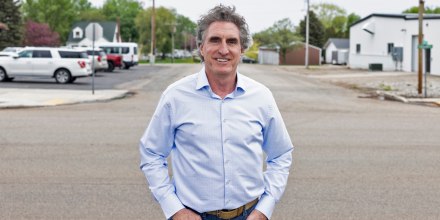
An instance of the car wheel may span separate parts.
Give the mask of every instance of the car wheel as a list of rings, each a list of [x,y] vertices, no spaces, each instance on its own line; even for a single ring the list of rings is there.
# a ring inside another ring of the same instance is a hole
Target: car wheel
[[[127,70],[131,67],[125,63],[123,63],[123,69],[127,69]]]
[[[5,70],[2,68],[0,68],[0,80],[1,82],[8,81],[8,79],[9,79],[7,74]]]
[[[57,83],[65,84],[70,82],[72,78],[71,74],[70,73],[67,69],[59,69],[55,72],[54,76]]]
[[[113,72],[114,68],[115,68],[113,62],[108,62],[108,67],[107,72]]]

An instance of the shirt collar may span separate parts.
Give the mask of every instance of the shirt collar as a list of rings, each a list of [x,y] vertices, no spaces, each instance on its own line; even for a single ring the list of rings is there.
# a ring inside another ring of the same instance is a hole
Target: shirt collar
[[[206,87],[210,87],[208,80],[206,75],[205,68],[202,68],[200,72],[198,73],[197,78],[196,90],[199,90]],[[246,84],[243,79],[243,77],[237,70],[237,82],[236,87],[234,92],[238,92],[243,93],[246,91]]]

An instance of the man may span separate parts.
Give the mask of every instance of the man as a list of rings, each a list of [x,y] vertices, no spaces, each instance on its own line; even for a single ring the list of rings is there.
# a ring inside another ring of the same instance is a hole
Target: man
[[[140,141],[141,163],[140,167],[146,176],[152,193],[161,206],[166,217],[174,220],[185,219],[267,219],[271,217],[276,202],[278,202],[285,189],[292,160],[293,147],[277,106],[270,91],[264,86],[238,73],[237,68],[242,54],[249,45],[250,40],[248,27],[243,17],[237,14],[234,7],[219,5],[200,18],[198,32],[199,50],[204,66],[200,72],[184,78],[170,85],[164,92],[149,125]],[[171,154],[173,179],[169,178],[166,158]],[[266,155],[267,171],[263,172],[263,150]]]

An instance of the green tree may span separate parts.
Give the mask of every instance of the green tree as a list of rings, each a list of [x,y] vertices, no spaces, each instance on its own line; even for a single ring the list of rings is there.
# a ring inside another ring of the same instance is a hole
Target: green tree
[[[325,38],[325,33],[323,25],[314,12],[311,10],[309,13],[309,44],[319,47],[322,47],[324,44],[326,39]],[[301,36],[305,39],[306,37],[306,16],[304,19],[300,21],[299,28],[299,32]]]
[[[135,19],[142,10],[141,4],[136,0],[106,0],[102,8],[103,13],[107,18],[108,20],[117,21],[118,17],[120,19],[121,35],[123,41],[133,42],[137,42],[139,38],[139,34],[135,24]]]
[[[346,12],[345,9],[341,8],[338,6],[334,4],[328,3],[322,3],[318,4],[313,4],[311,7],[312,11],[316,12],[317,17],[325,28],[329,28],[329,27],[333,26],[333,21],[336,17],[341,16],[346,16]],[[344,29],[339,27],[338,27],[337,29]]]
[[[196,48],[196,44],[195,39],[197,25],[187,17],[177,14],[176,21],[177,24],[175,36],[175,42],[176,48],[179,48],[187,50],[191,50]]]
[[[107,21],[107,17],[103,14],[102,10],[97,8],[91,8],[80,12],[78,16],[75,19],[75,21]]]
[[[424,13],[429,14],[439,14],[440,12],[440,7],[434,7],[436,8],[430,7],[425,7],[424,12]],[[414,6],[410,8],[403,11],[402,13],[409,13],[418,14],[419,10],[419,7],[418,6]]]
[[[78,5],[81,5],[80,0],[25,0],[23,6],[23,11],[25,16],[25,20],[31,20],[40,23],[47,23],[49,27],[60,35],[61,42],[65,42],[66,40],[72,24],[75,18],[78,14]]]
[[[19,1],[13,0],[2,0],[2,3],[0,5],[0,22],[4,23],[9,28],[6,30],[0,31],[0,50],[8,46],[20,46],[23,34],[22,26],[22,22],[20,10],[20,5]]]
[[[358,15],[354,13],[352,13],[347,16],[347,22],[346,26],[347,26],[344,36],[344,38],[349,38],[349,30],[350,26],[361,19],[362,18]]]
[[[294,25],[289,18],[285,18],[276,22],[273,26],[261,32],[257,33],[253,35],[253,39],[258,43],[262,45],[269,46],[278,46],[280,50],[281,55],[284,61],[286,58],[287,51],[293,48],[292,43],[293,43],[302,39],[296,34]]]
[[[188,40],[194,39],[196,24],[189,19],[183,16],[177,14],[175,10],[171,10],[164,7],[160,7],[155,9],[156,19],[156,50],[162,54],[163,59],[166,53],[171,53],[172,44],[171,39],[171,34],[174,34],[175,43],[175,48],[187,48],[191,46]],[[151,15],[152,9],[151,7],[139,13],[139,14],[136,18],[136,26],[140,33],[139,42],[142,46],[142,52],[146,54],[150,52],[151,44]],[[185,43],[185,37],[187,40]]]

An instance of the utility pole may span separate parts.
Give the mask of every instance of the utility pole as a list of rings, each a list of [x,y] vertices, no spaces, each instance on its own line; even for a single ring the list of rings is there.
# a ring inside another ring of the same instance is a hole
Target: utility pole
[[[424,49],[419,46],[418,49],[418,94],[421,95],[422,93],[422,89],[423,85],[422,85],[423,65],[423,53]],[[422,45],[423,41],[423,24],[424,4],[424,0],[419,0],[419,15],[418,19],[419,23],[418,42],[418,46],[419,45]]]
[[[150,58],[150,63],[151,65],[155,63],[155,48],[156,44],[155,35],[155,0],[152,0],[153,4],[152,6],[151,21],[151,41]]]
[[[306,18],[306,36],[305,53],[305,68],[308,69],[309,67],[309,0],[305,0],[307,1]]]

